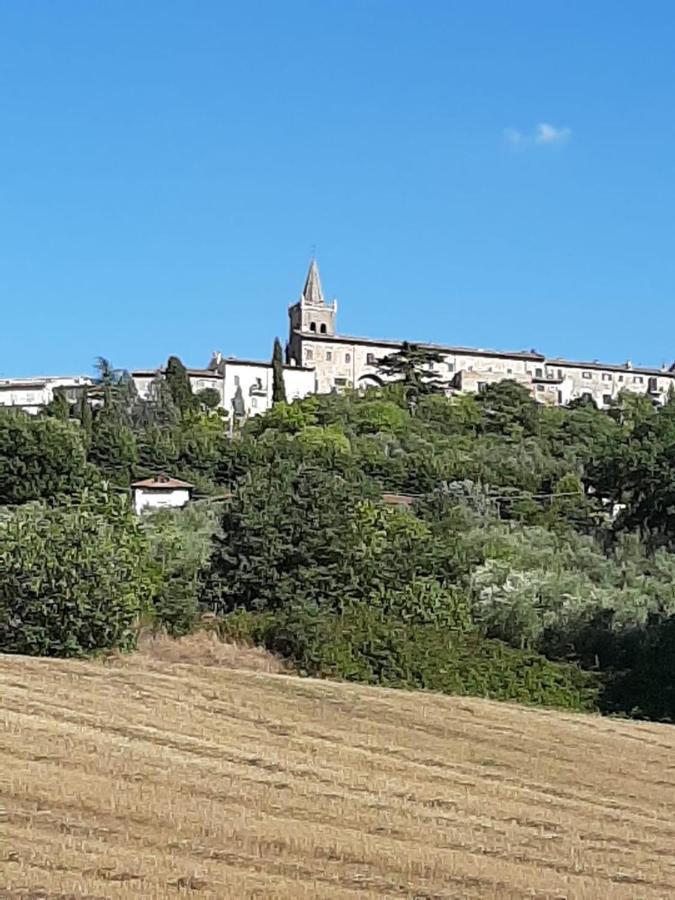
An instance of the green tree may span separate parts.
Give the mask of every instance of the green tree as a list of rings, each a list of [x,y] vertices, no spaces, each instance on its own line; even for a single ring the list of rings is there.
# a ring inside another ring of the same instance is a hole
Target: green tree
[[[444,392],[445,384],[435,368],[443,363],[443,356],[439,351],[404,342],[400,350],[381,358],[378,363],[378,373],[388,381],[399,384],[403,387],[406,400],[410,408],[414,408],[422,396]]]
[[[61,495],[68,495],[78,492],[95,481],[95,473],[87,463],[82,437],[76,424],[49,417],[34,417],[14,410],[0,409],[0,504],[15,505],[38,499],[53,499]]]
[[[183,417],[195,409],[195,400],[187,370],[179,358],[175,356],[170,356],[167,362],[165,377],[174,403]]]
[[[88,458],[97,468],[103,477],[118,487],[128,487],[133,477],[138,460],[138,451],[134,433],[119,417],[114,407],[108,406],[98,411],[93,421],[91,441],[88,454]]]
[[[199,391],[196,396],[199,403],[203,410],[208,411],[212,411],[219,407],[221,400],[220,392],[214,388],[206,388]]]
[[[138,617],[151,591],[144,542],[127,499],[86,496],[78,502],[63,501],[56,507],[24,506],[0,522],[0,651],[45,656],[75,656],[94,651],[113,648],[128,649],[134,646]]]
[[[273,388],[272,397],[273,403],[286,403],[286,392],[284,379],[283,356],[281,344],[279,338],[275,338],[272,360],[273,376]]]

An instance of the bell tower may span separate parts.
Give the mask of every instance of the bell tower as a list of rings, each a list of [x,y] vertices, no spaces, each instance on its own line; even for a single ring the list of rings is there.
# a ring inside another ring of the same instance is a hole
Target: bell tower
[[[310,339],[317,335],[335,336],[335,329],[337,309],[337,300],[327,302],[324,297],[318,266],[314,257],[310,264],[302,292],[298,301],[289,307],[289,328],[288,357],[301,365],[300,352],[301,338]]]

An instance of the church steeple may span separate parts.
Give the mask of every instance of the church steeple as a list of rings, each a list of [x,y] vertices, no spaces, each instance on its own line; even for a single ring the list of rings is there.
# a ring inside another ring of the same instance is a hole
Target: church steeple
[[[318,266],[315,258],[312,258],[307,275],[302,293],[302,300],[305,304],[315,306],[320,306],[324,305],[324,299],[319,272]]]

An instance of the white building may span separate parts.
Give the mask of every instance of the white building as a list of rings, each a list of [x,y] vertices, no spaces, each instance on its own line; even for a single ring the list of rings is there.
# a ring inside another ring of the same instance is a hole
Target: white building
[[[220,407],[232,414],[236,403],[241,405],[241,415],[247,417],[259,414],[271,408],[273,389],[273,370],[271,362],[244,360],[231,357],[226,359],[216,351],[206,369],[187,368],[187,372],[193,392],[197,394],[208,388],[216,389],[220,397]],[[315,392],[316,388],[314,369],[293,365],[285,365],[283,371],[284,383],[288,402],[299,399]],[[131,375],[140,397],[145,400],[150,398],[152,384],[158,377],[162,377],[165,370],[161,369],[132,371]]]
[[[35,376],[23,378],[0,379],[0,406],[8,406],[18,408],[32,414],[36,414],[53,400],[56,392],[63,392],[70,402],[75,402],[79,390],[93,385],[93,379],[86,376]]]
[[[137,481],[131,485],[132,490],[134,511],[139,515],[145,510],[153,510],[163,508],[180,508],[184,506],[190,501],[193,485],[187,482],[165,476],[156,477]]]

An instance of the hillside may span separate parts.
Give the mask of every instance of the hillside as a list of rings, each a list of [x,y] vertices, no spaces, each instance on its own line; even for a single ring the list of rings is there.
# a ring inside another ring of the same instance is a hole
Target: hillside
[[[108,664],[0,656],[2,811],[0,827],[3,897],[166,897],[182,893],[206,897],[613,897],[662,897],[675,895],[675,779],[675,728],[555,713],[487,702],[307,680],[281,675],[183,663],[138,654]]]

